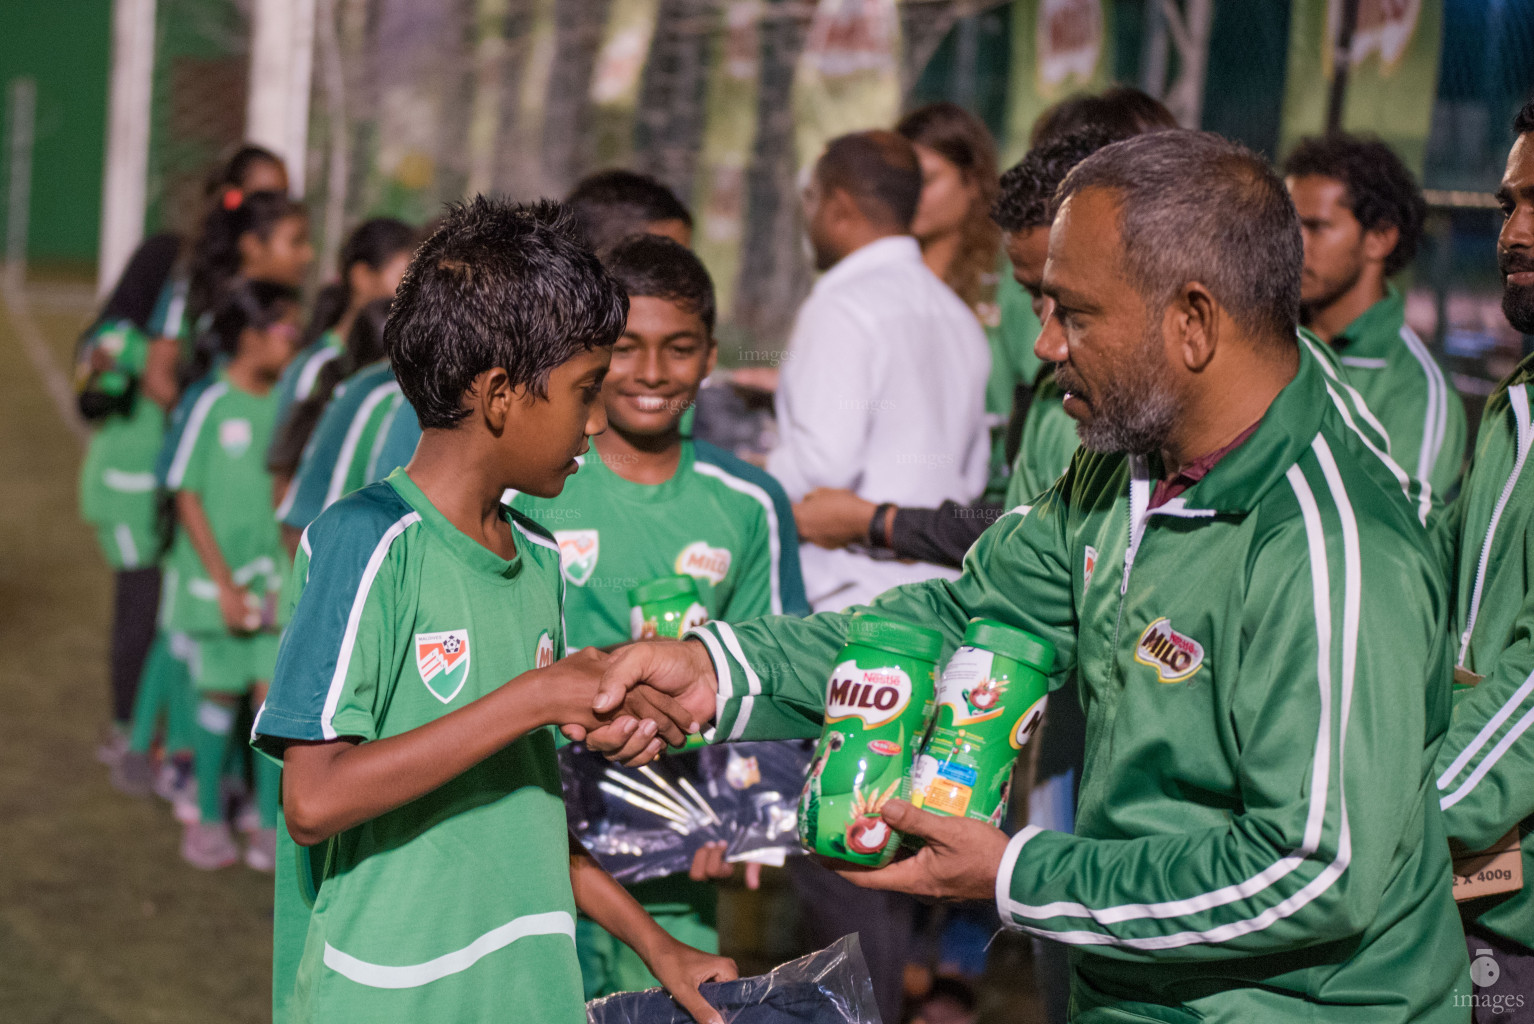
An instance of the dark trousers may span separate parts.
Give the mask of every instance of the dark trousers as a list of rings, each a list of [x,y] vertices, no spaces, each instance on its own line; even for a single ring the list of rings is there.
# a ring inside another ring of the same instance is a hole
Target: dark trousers
[[[141,673],[155,635],[162,574],[157,566],[143,569],[119,571],[115,575],[114,609],[110,647],[110,679],[113,721],[124,724],[131,719]]]
[[[1473,1024],[1534,1024],[1534,951],[1485,931],[1467,920],[1466,941],[1471,961],[1471,1003]]]
[[[859,888],[808,857],[789,858],[790,875],[798,901],[802,924],[813,949],[821,949],[847,934],[858,933],[861,950],[868,967],[880,1015],[887,1024],[897,1024],[901,1019],[904,970],[909,953],[918,901],[909,895]]]

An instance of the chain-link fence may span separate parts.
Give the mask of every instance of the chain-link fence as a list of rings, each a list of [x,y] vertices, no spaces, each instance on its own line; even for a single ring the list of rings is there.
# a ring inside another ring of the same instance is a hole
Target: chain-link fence
[[[778,345],[810,277],[799,224],[798,177],[819,142],[835,131],[890,122],[914,102],[950,98],[980,113],[1013,159],[1025,148],[1030,111],[1075,89],[1121,80],[1175,98],[1187,116],[1276,156],[1295,134],[1318,129],[1328,85],[1309,80],[1335,72],[1326,40],[1342,0],[632,0],[317,0],[307,186],[323,268],[331,265],[347,227],[374,213],[427,221],[449,200],[481,190],[522,198],[564,194],[580,176],[606,166],[628,165],[664,180],[697,211],[697,246],[719,283],[729,342]],[[1467,390],[1480,389],[1520,344],[1486,306],[1497,283],[1489,247],[1495,215],[1484,208],[1505,156],[1510,116],[1534,84],[1534,0],[1414,0],[1410,4],[1360,0],[1356,60],[1379,62],[1379,101],[1355,69],[1352,127],[1381,125],[1414,149],[1440,212],[1417,270],[1412,318],[1453,360]],[[210,160],[242,134],[251,0],[159,0],[149,226],[180,226]],[[1388,108],[1391,95],[1432,96],[1437,67],[1436,96],[1405,112]],[[1046,89],[1043,72],[1052,60],[1068,73]],[[1408,17],[1410,31],[1392,43],[1390,18]],[[1202,99],[1185,93],[1194,63]],[[1407,61],[1391,80],[1393,58]]]

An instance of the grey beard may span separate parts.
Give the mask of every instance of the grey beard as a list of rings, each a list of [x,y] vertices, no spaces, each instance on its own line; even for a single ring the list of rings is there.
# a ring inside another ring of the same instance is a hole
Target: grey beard
[[[1094,395],[1093,415],[1090,422],[1077,423],[1078,435],[1083,445],[1090,450],[1103,453],[1149,454],[1160,450],[1169,437],[1178,412],[1175,396],[1161,381],[1139,381],[1134,394],[1119,393]]]

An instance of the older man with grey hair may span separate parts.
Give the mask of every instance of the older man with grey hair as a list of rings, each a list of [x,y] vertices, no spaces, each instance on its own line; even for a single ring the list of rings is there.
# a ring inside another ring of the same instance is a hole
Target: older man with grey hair
[[[1115,143],[1083,161],[1061,185],[1042,289],[1056,304],[1036,349],[1051,362],[1084,442],[1066,474],[1030,507],[1001,518],[970,550],[960,580],[904,585],[873,601],[875,613],[940,630],[951,650],[973,617],[993,619],[1045,638],[1055,647],[1055,685],[1072,675],[1087,716],[1087,745],[1075,836],[1028,827],[1011,838],[983,821],[937,816],[896,800],[882,808],[886,823],[925,845],[883,870],[844,872],[861,884],[953,900],[993,899],[1005,925],[1073,947],[1072,1019],[1082,1024],[1128,1021],[1456,1022],[1466,1019],[1471,980],[1451,891],[1449,858],[1432,782],[1433,756],[1449,716],[1448,593],[1424,531],[1384,463],[1361,445],[1318,360],[1302,358],[1295,342],[1302,252],[1299,223],[1282,183],[1259,156],[1208,133],[1166,132]],[[620,718],[589,738],[621,759],[643,759],[691,725],[712,725],[715,740],[816,735],[827,670],[846,636],[851,613],[704,626],[682,641],[629,646],[610,662],[595,706],[604,711],[626,698],[640,718]]]

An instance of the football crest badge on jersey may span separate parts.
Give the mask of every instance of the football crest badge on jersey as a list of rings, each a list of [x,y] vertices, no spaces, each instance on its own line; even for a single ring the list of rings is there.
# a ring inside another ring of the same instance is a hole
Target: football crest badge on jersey
[[[555,661],[554,644],[550,633],[546,629],[538,637],[535,656],[535,667],[540,669],[550,667]]]
[[[451,630],[442,632],[415,634],[416,660],[421,679],[429,691],[444,704],[450,703],[462,689],[469,673],[471,652],[468,630]]]
[[[599,552],[599,533],[596,529],[582,530],[556,531],[554,536],[559,546],[561,559],[561,570],[567,581],[574,586],[582,586],[591,578],[597,563]]]
[[[732,553],[728,548],[712,547],[702,540],[689,543],[678,555],[674,564],[674,570],[679,574],[705,578],[716,586],[721,584],[728,572],[732,559]]]
[[[1161,617],[1152,622],[1142,633],[1136,645],[1135,658],[1138,663],[1154,668],[1161,683],[1178,683],[1191,678],[1201,667],[1205,654],[1204,648],[1195,640],[1173,629],[1168,619]]]
[[[1086,545],[1084,555],[1084,570],[1083,589],[1090,585],[1094,574],[1098,559],[1098,552],[1092,545]]]
[[[229,456],[239,458],[249,447],[253,438],[252,423],[246,419],[230,419],[220,423],[218,429],[219,444]]]

